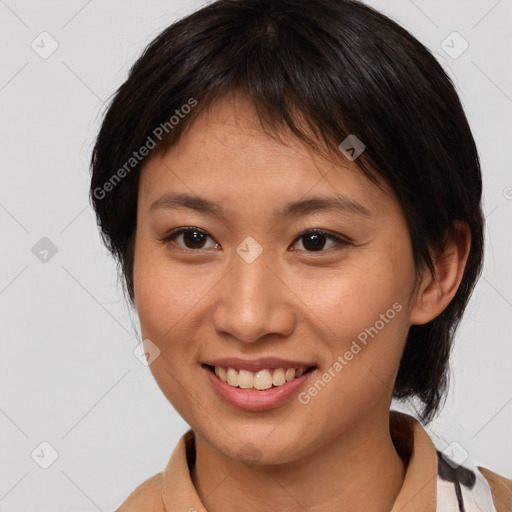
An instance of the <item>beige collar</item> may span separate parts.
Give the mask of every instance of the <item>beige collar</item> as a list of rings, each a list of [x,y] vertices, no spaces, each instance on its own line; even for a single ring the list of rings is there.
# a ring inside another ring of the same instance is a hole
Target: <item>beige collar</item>
[[[409,460],[404,481],[391,512],[436,512],[437,460],[436,450],[430,438],[418,421],[411,416],[395,411],[390,411],[390,428],[393,441],[399,454]],[[166,512],[207,512],[196,491],[190,476],[190,470],[195,460],[195,446],[193,430],[189,430],[182,437],[176,447],[162,475],[162,497]]]

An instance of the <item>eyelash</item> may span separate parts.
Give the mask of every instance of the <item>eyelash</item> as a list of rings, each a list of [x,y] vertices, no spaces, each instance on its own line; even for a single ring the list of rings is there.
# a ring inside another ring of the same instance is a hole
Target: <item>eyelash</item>
[[[336,235],[328,231],[314,228],[304,231],[295,238],[292,244],[293,245],[302,238],[310,234],[324,235],[328,238],[335,240],[339,246],[343,247],[351,244],[350,241],[338,235]],[[196,232],[206,236],[214,240],[206,231],[199,228],[189,226],[191,227],[184,227],[178,228],[168,233],[162,238],[158,240],[166,245],[179,235],[189,232]],[[337,249],[335,248],[330,248],[326,250],[321,249],[318,251],[312,251],[302,250],[311,254],[330,252]],[[181,246],[179,247],[186,251],[197,252],[202,249],[193,249]]]

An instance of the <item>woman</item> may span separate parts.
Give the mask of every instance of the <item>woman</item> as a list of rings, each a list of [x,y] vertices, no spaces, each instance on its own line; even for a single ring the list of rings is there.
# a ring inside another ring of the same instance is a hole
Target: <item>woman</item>
[[[159,387],[191,428],[180,440],[165,470],[138,486],[118,511],[350,510],[357,511],[511,510],[512,480],[473,465],[459,452],[439,453],[424,428],[443,405],[452,339],[482,267],[483,250],[482,184],[477,150],[460,101],[447,75],[426,48],[392,20],[359,2],[324,0],[217,0],[170,26],[149,45],[108,107],[95,147],[92,162],[91,197],[104,241],[120,263],[130,301],[139,316],[146,357]],[[417,400],[421,406],[418,419],[389,409],[392,398]]]

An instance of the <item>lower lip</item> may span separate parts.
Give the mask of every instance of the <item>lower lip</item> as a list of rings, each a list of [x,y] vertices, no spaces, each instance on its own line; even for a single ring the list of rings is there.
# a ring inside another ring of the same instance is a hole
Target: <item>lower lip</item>
[[[266,390],[246,389],[230,386],[219,378],[206,366],[202,366],[217,393],[225,400],[233,406],[250,411],[262,411],[278,407],[290,399],[308,379],[310,376],[316,372],[317,368],[304,374],[300,377],[287,382],[283,385],[270,388]]]

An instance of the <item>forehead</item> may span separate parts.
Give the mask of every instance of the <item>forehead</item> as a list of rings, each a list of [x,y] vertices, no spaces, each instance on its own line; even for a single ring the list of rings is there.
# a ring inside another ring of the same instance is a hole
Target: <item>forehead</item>
[[[363,206],[360,210],[369,211],[385,199],[383,191],[367,178],[355,163],[349,160],[340,152],[336,159],[328,159],[313,150],[284,128],[276,138],[270,136],[263,128],[254,105],[243,95],[232,94],[222,97],[210,105],[184,132],[179,142],[166,151],[151,157],[143,167],[139,188],[139,196],[142,202],[152,202],[165,191],[206,197],[215,195],[215,200],[234,206],[237,200],[261,202],[286,202],[294,199],[319,196],[342,197],[347,205],[351,200]]]

